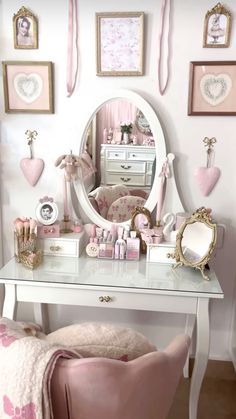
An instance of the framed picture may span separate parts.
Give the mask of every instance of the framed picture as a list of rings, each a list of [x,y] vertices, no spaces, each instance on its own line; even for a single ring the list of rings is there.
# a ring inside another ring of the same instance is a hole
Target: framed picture
[[[189,90],[188,107],[188,115],[236,115],[236,61],[200,61],[198,62],[190,62]]]
[[[36,208],[36,217],[39,222],[44,225],[49,225],[54,224],[58,217],[58,208],[52,198],[46,199],[44,198],[39,200],[39,203]]]
[[[52,72],[52,63],[43,61],[34,62],[22,61],[3,61],[3,79],[4,87],[5,109],[5,113],[54,113],[53,104]]]
[[[207,12],[205,16],[204,28],[203,41],[203,47],[208,48],[223,48],[229,46],[231,25],[231,15],[229,11],[225,9],[221,3],[217,3],[215,7]]]
[[[143,75],[143,56],[144,12],[112,12],[110,13],[96,13],[97,50],[97,76],[138,76]]]
[[[38,23],[36,17],[27,9],[23,6],[13,17],[13,22],[14,44],[14,49],[38,49]]]

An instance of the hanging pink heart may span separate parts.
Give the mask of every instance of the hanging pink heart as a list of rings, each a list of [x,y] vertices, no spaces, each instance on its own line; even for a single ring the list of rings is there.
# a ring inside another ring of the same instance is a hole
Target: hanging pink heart
[[[38,158],[23,158],[20,162],[20,166],[23,173],[28,182],[33,186],[37,183],[41,175],[44,168],[44,162],[42,159]]]
[[[219,168],[217,167],[209,167],[211,168],[203,167],[199,167],[195,172],[195,177],[197,181],[199,188],[203,195],[204,196],[208,196],[214,187],[217,182],[219,178],[221,173]]]

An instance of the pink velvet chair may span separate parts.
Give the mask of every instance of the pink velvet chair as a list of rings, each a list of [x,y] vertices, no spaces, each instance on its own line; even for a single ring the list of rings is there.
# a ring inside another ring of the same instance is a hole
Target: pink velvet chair
[[[166,419],[174,397],[187,355],[191,339],[185,335],[178,335],[168,346],[165,350],[149,353],[129,362],[125,362],[104,358],[91,358],[63,360],[59,360],[55,368],[52,378],[51,387],[52,405],[55,419]]]

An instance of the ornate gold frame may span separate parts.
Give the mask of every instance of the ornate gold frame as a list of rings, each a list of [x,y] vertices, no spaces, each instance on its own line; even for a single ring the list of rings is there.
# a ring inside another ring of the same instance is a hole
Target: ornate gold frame
[[[13,17],[13,23],[14,43],[14,48],[17,49],[37,49],[38,47],[38,22],[36,18],[28,9],[23,6],[18,10],[18,11]],[[17,41],[17,29],[18,19],[21,18],[25,17],[30,19],[33,24],[32,27],[32,33],[33,37],[31,45],[19,45]]]
[[[216,224],[212,222],[211,216],[207,210],[203,206],[194,212],[190,218],[189,218],[182,224],[176,237],[176,241],[175,258],[177,263],[174,266],[174,268],[181,266],[189,266],[200,270],[202,275],[204,279],[209,280],[208,276],[204,273],[205,266],[208,262],[213,251],[215,247],[217,236],[217,231]],[[183,253],[181,244],[185,228],[189,225],[194,223],[199,222],[203,223],[213,230],[213,238],[209,246],[207,254],[199,261],[195,263],[186,260]]]
[[[143,66],[144,44],[143,40],[144,36],[144,12],[103,12],[99,13],[96,13],[96,47],[97,75],[100,76],[139,76],[143,75]],[[102,69],[101,56],[101,48],[102,44],[101,33],[101,19],[106,19],[113,18],[111,19],[117,18],[123,19],[129,18],[131,19],[136,18],[140,18],[139,48],[139,52],[140,56],[139,64],[139,68],[137,71],[123,70],[116,69],[107,71]]]
[[[147,219],[149,224],[149,228],[151,228],[153,227],[152,223],[151,214],[149,210],[147,208],[143,207],[136,207],[133,212],[132,214],[131,223],[131,230],[135,230],[137,232],[137,236],[140,240],[140,247],[141,253],[146,253],[147,249],[147,248],[146,244],[144,240],[142,240],[140,231],[137,228],[135,224],[135,217],[140,214],[144,214]]]
[[[221,3],[217,3],[217,5],[210,10],[208,10],[205,16],[204,24],[203,41],[203,47],[206,48],[225,48],[229,46],[230,39],[231,23],[231,14]],[[225,38],[225,42],[220,44],[212,44],[207,42],[208,33],[209,25],[209,21],[212,15],[215,15],[213,14],[220,15],[225,15],[227,21],[226,28]]]

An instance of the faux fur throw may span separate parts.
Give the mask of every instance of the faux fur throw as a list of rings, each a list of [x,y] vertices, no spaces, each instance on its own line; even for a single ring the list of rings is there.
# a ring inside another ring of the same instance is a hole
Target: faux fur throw
[[[50,397],[50,381],[56,361],[61,357],[66,358],[79,358],[80,356],[72,350],[65,349],[64,347],[56,345],[29,335],[27,328],[23,328],[22,324],[5,318],[0,318],[0,419],[53,419]]]

